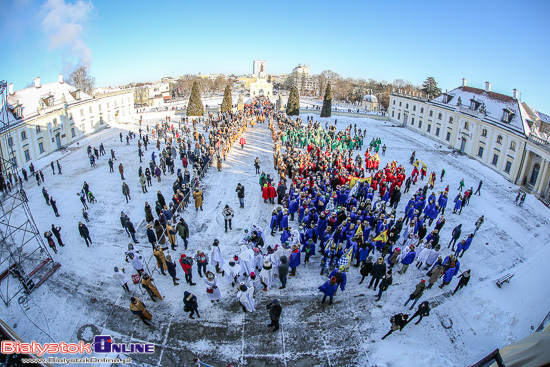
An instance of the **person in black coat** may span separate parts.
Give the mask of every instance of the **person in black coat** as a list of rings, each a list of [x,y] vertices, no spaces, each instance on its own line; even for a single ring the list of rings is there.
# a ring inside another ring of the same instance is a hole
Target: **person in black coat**
[[[63,242],[62,241],[60,234],[61,227],[55,227],[55,226],[53,223],[51,227],[53,233],[57,240],[57,241],[61,247],[63,247],[65,246]]]
[[[253,243],[254,243],[254,247],[262,248],[264,245],[264,241],[262,237],[258,235],[258,232],[253,230],[250,238],[249,241]]]
[[[281,289],[286,289],[287,277],[289,270],[289,264],[288,260],[286,256],[281,256],[280,260],[280,264],[278,268],[279,276],[282,286],[278,288]]]
[[[126,228],[127,230],[130,234],[132,238],[132,239],[135,243],[139,243],[139,240],[138,242],[135,236],[136,232],[136,231],[134,226],[130,219],[127,216],[126,223]]]
[[[388,336],[395,331],[399,330],[400,331],[406,326],[408,318],[407,314],[400,313],[395,315],[389,320],[392,324],[390,331],[385,335],[382,338],[382,340],[386,338]]]
[[[274,326],[273,332],[278,331],[279,327],[279,322],[280,316],[282,312],[282,307],[279,302],[278,299],[274,299],[265,307],[269,310],[269,314],[271,322],[271,323],[266,326],[270,327]]]
[[[397,207],[401,199],[401,193],[400,188],[401,187],[397,186],[395,187],[390,199],[390,208],[398,209],[397,208]]]
[[[54,213],[56,217],[60,217],[60,213],[59,215],[58,210],[56,203],[56,201],[52,198],[54,197],[50,197],[50,204]]]
[[[430,312],[429,302],[427,301],[423,301],[419,306],[417,310],[409,320],[408,318],[407,324],[411,322],[415,317],[419,316],[419,320],[414,324],[419,324],[423,317],[425,316],[429,316]]]
[[[424,239],[427,233],[427,225],[424,223],[422,227],[419,228],[418,233],[419,239]]]
[[[469,270],[467,270],[461,274],[458,278],[459,278],[459,282],[452,294],[453,295],[459,290],[467,285],[470,279],[471,271]]]
[[[392,273],[392,269],[389,269],[386,275],[382,278],[379,289],[379,293],[378,293],[376,301],[380,301],[382,293],[387,290],[392,283],[393,282]]]
[[[198,318],[200,318],[200,315],[198,311],[198,306],[197,297],[191,293],[187,291],[185,291],[183,300],[184,304],[184,311],[186,312],[190,312],[189,318],[194,319],[193,315],[196,313]]]
[[[287,188],[283,181],[278,185],[277,189],[278,199],[278,203],[280,206],[287,190]]]
[[[397,242],[398,237],[402,230],[403,226],[403,219],[404,218],[400,217],[398,219],[388,232],[388,234],[390,233],[394,233],[395,239]]]
[[[166,204],[165,198],[163,196],[160,190],[157,193],[157,198],[158,202],[161,206],[163,209]]]
[[[362,284],[365,278],[371,274],[373,267],[372,256],[369,256],[365,262],[364,261],[360,270],[360,274],[362,275],[362,278],[359,284]]]
[[[42,192],[46,202],[49,207],[50,203],[50,199],[49,194],[48,194],[46,189],[44,188],[46,187],[43,187]]]
[[[90,243],[91,245],[92,243],[92,241],[89,234],[89,231],[86,225],[81,222],[80,221],[78,227],[80,235],[80,236],[84,238],[87,246],[88,248]]]
[[[235,191],[237,192],[237,194],[240,204],[240,208],[244,208],[244,204],[245,190],[244,186],[242,186],[239,182],[238,184]]]
[[[150,224],[147,225],[147,230],[146,232],[148,240],[151,243],[153,250],[154,251],[157,240],[155,231]]]
[[[460,238],[461,234],[461,230],[462,224],[460,224],[452,230],[452,238],[449,243],[448,248],[452,246],[452,251],[454,251],[454,247],[456,243],[456,241]]]
[[[180,284],[176,281],[181,279],[177,278],[176,268],[176,263],[172,261],[172,259],[170,255],[167,255],[165,258],[168,272],[171,277],[172,277],[174,286],[178,285]]]
[[[386,265],[382,257],[379,257],[377,262],[373,265],[371,282],[370,283],[368,287],[369,288],[371,288],[374,282],[374,288],[375,292],[380,280],[386,273]]]

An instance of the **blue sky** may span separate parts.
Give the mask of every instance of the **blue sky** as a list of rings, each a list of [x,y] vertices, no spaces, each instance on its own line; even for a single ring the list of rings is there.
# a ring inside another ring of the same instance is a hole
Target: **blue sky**
[[[345,77],[366,78],[390,81],[404,79],[420,85],[427,76],[433,76],[443,90],[460,86],[462,76],[467,78],[469,86],[484,88],[484,81],[491,81],[493,91],[511,95],[513,87],[520,91],[522,99],[542,112],[550,113],[550,100],[548,90],[550,83],[550,21],[550,1],[349,1],[345,2],[299,1],[134,1],[2,0],[0,45],[6,52],[0,59],[0,78],[14,83],[16,90],[23,88],[37,76],[45,83],[57,80],[57,73],[67,73],[78,63],[89,63],[98,86],[118,85],[134,81],[151,81],[166,76],[202,73],[246,74],[252,72],[252,60],[267,59],[267,72],[273,74],[288,73],[299,63],[306,63],[314,74],[330,69]]]

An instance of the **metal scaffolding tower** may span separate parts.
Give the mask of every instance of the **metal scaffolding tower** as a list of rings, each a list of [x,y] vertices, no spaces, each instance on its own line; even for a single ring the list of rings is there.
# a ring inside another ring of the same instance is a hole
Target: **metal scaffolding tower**
[[[31,213],[21,179],[18,173],[14,139],[11,135],[11,131],[14,126],[21,123],[10,111],[10,105],[8,101],[8,90],[6,81],[0,81],[0,298],[8,307],[11,300],[22,292],[27,295],[37,288],[59,268],[60,264],[54,262],[38,230]]]

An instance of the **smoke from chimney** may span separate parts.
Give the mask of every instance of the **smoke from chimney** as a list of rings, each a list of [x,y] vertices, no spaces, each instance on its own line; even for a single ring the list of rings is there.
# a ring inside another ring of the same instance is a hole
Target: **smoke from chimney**
[[[69,3],[64,0],[47,0],[42,9],[43,16],[42,23],[43,29],[48,39],[48,48],[51,50],[61,50],[63,54],[63,73],[70,73],[78,67],[83,66],[89,67],[92,61],[91,51],[84,41],[84,28],[92,13],[94,7],[91,1],[86,1],[80,0],[74,3]]]

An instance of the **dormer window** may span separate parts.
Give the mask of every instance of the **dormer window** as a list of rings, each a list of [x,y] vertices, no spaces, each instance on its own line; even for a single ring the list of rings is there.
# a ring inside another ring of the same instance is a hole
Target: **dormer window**
[[[443,102],[445,103],[449,103],[453,98],[453,96],[445,93],[443,96]]]
[[[12,108],[12,112],[15,118],[17,119],[21,119],[23,118],[22,109],[22,104],[21,106],[18,102],[17,105]]]
[[[470,109],[472,110],[476,110],[480,107],[481,103],[480,102],[475,100],[475,97],[469,101],[471,102],[470,105]]]
[[[503,122],[510,123],[512,120],[514,116],[514,112],[507,108],[505,108],[504,110],[503,108],[503,113],[502,120]]]
[[[54,98],[53,95],[49,95],[43,98],[42,99],[42,107],[49,107],[53,106],[54,102]]]
[[[80,98],[80,91],[81,90],[77,89],[74,91],[70,92],[70,93],[75,100],[80,100],[81,96]]]

